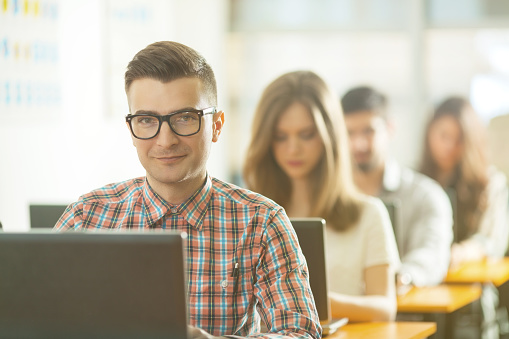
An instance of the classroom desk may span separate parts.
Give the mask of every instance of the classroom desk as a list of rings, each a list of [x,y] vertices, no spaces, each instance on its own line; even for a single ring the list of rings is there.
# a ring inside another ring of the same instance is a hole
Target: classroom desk
[[[509,257],[505,257],[498,259],[489,259],[477,261],[467,262],[463,264],[457,269],[449,271],[444,281],[448,283],[493,283],[497,288],[509,280]]]
[[[414,287],[406,294],[397,298],[398,313],[408,313],[421,314],[425,315],[425,321],[436,320],[437,324],[441,328],[439,332],[445,339],[453,338],[454,330],[454,322],[453,313],[463,307],[479,299],[481,295],[482,289],[479,284],[457,285],[444,284],[432,287],[421,287],[423,288]]]
[[[402,296],[398,296],[397,302],[398,312],[411,313],[451,313],[463,307],[480,298],[482,288],[478,285],[472,285],[441,285],[430,287],[424,287],[420,288],[414,287],[406,294]]]
[[[367,322],[363,323],[355,323],[347,324],[336,332],[326,337],[328,339],[410,339],[419,339],[428,337],[436,332],[436,324],[432,322]]]

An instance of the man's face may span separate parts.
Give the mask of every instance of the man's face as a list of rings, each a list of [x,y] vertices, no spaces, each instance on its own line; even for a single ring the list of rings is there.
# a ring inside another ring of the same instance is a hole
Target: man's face
[[[353,163],[360,170],[367,173],[380,167],[385,163],[385,159],[389,138],[387,122],[379,115],[371,111],[359,111],[345,115],[345,121],[349,136],[350,144],[350,149]]]
[[[149,183],[155,188],[163,186],[170,186],[178,183],[191,182],[204,179],[206,174],[206,164],[209,154],[211,143],[217,141],[222,124],[215,123],[222,112],[213,116],[205,115],[202,119],[200,131],[196,134],[191,136],[179,136],[174,133],[166,122],[163,123],[159,132],[154,138],[146,140],[140,140],[131,135],[141,163],[146,170]],[[184,108],[202,109],[210,107],[204,91],[202,81],[196,78],[182,78],[165,83],[153,79],[146,78],[133,81],[127,93],[128,101],[131,115],[141,112],[165,115]]]

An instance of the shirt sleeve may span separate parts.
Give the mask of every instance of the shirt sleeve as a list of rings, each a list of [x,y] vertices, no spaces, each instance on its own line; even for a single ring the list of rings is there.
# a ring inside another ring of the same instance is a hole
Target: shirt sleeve
[[[77,229],[77,228],[81,227],[82,222],[83,210],[83,203],[81,199],[76,202],[69,205],[64,212],[55,225],[53,230],[58,232]]]
[[[468,241],[473,241],[480,245],[486,255],[492,257],[503,257],[507,248],[509,238],[508,215],[508,195],[507,180],[503,174],[493,169],[490,175],[490,179],[486,190],[487,206],[480,221],[479,231],[472,236]]]
[[[418,205],[409,225],[405,225],[405,231],[408,232],[407,241],[407,250],[405,254],[401,256],[401,266],[400,273],[409,273],[412,278],[413,283],[417,286],[429,286],[439,284],[444,278],[447,273],[450,257],[450,247],[453,239],[452,224],[452,211],[449,199],[443,190],[437,185],[435,186],[428,186],[419,199]]]
[[[269,332],[256,338],[321,338],[321,328],[310,286],[306,261],[298,244],[297,237],[285,212],[280,209],[269,222],[262,242],[263,250],[263,255],[256,269],[256,280],[254,288],[254,292],[258,301],[258,311]]]

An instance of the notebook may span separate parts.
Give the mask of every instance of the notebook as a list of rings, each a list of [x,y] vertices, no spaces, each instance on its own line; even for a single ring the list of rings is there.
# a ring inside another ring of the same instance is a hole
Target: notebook
[[[303,253],[306,258],[309,270],[310,283],[324,335],[331,334],[348,322],[348,318],[332,319],[330,302],[328,296],[328,285],[325,244],[325,220],[320,218],[292,218],[290,220],[295,230]]]
[[[156,233],[86,232],[55,233],[48,231],[34,231],[27,233],[0,233],[0,338],[187,338],[186,288],[184,270],[183,235],[179,233],[161,232]]]

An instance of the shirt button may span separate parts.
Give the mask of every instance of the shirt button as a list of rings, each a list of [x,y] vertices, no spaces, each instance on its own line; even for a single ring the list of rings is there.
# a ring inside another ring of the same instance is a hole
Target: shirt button
[[[227,280],[223,280],[222,282],[221,280],[221,287],[224,289],[226,289],[227,285],[228,287],[228,282]]]
[[[173,214],[177,213],[178,210],[175,208],[171,208],[171,213],[175,213]]]

